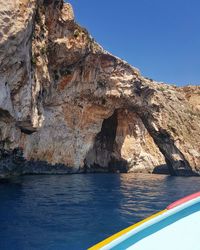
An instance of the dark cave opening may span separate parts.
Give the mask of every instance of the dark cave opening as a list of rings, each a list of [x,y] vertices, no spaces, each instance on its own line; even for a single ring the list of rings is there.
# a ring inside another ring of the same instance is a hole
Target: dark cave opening
[[[113,147],[116,135],[117,127],[117,111],[115,111],[112,116],[111,116],[103,121],[101,130],[97,135],[95,141],[96,143],[97,141],[100,146],[101,150],[105,150],[111,153],[113,151]]]
[[[102,124],[101,131],[96,135],[93,147],[88,153],[85,159],[85,168],[86,172],[95,171],[102,171],[100,170],[107,172],[127,172],[127,164],[125,160],[119,160],[114,157],[113,153],[115,149],[115,143],[118,124],[118,113],[116,109],[113,114],[108,118],[104,120]]]

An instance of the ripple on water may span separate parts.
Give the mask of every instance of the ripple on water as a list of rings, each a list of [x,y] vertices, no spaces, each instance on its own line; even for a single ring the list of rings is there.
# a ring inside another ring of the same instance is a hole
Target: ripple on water
[[[157,175],[115,174],[87,174],[89,175],[49,176],[27,176],[18,178],[10,182],[0,183],[0,198],[1,202],[0,211],[0,249],[13,250],[13,245],[15,250],[30,250],[34,249],[41,250],[74,250],[84,249],[112,234],[144,218],[149,215],[165,208],[168,204],[177,199],[189,194],[200,190],[200,178],[196,177],[182,178],[184,177],[172,177]]]

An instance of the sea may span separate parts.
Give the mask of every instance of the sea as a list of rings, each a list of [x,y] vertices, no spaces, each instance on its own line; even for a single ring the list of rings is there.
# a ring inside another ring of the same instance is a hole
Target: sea
[[[84,250],[107,237],[161,210],[174,201],[185,196],[195,192],[200,191],[200,177],[173,177],[164,175],[130,174],[85,174],[63,175],[32,175],[19,177],[9,180],[0,182],[0,250]]]

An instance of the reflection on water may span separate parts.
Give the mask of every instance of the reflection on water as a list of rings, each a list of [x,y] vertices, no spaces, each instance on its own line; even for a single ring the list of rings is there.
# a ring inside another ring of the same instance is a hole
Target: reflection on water
[[[28,176],[19,178],[7,183],[0,183],[0,232],[1,236],[0,245],[0,250],[30,250],[34,249],[41,250],[60,250],[73,249],[77,250],[86,248],[108,236],[136,222],[153,213],[165,208],[168,204],[177,199],[189,194],[200,190],[200,178],[196,177],[182,178],[184,177],[173,177],[154,175],[112,174],[90,174],[86,175],[50,176]]]

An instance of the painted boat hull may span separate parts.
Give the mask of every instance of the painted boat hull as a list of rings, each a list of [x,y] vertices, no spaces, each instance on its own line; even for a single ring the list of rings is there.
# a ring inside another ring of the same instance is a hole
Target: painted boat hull
[[[171,204],[164,210],[140,222],[133,225],[110,237],[88,249],[91,250],[98,250],[96,249],[107,250],[109,249],[116,250],[130,249],[137,250],[200,250],[200,243],[199,239],[200,231],[200,191],[177,201]]]

